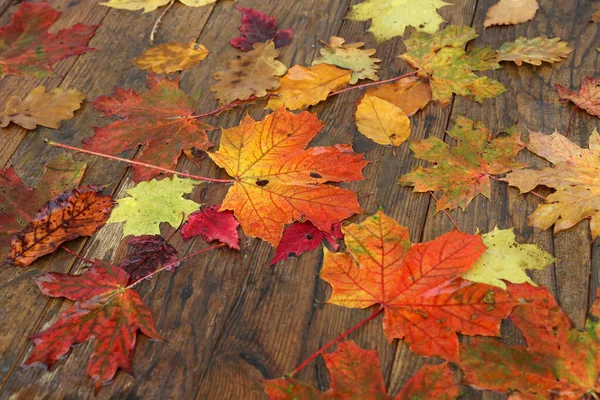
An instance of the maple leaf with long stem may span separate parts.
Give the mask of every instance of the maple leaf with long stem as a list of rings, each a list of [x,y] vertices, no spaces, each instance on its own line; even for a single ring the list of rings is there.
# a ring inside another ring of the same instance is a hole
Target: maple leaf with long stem
[[[509,314],[516,303],[504,290],[484,284],[469,282],[460,278],[486,250],[480,236],[453,231],[428,242],[411,245],[408,230],[380,211],[359,224],[353,224],[342,228],[347,249],[347,253],[332,253],[326,249],[320,277],[333,286],[333,292],[327,303],[353,308],[367,308],[378,303],[384,311],[383,326],[386,337],[391,341],[396,338],[403,339],[414,353],[427,356],[438,356],[451,361],[458,357],[458,339],[456,334],[493,336],[499,334],[500,321]]]
[[[520,140],[520,134],[513,128],[506,130],[504,134],[493,137],[491,133],[482,122],[474,121],[460,115],[456,120],[452,129],[446,133],[459,141],[453,149],[442,140],[435,137],[411,142],[411,149],[417,158],[436,163],[436,165],[426,168],[420,167],[401,177],[399,181],[402,186],[414,186],[414,191],[421,192],[436,191],[440,190],[444,193],[437,203],[437,211],[459,207],[464,210],[474,197],[481,193],[490,200],[491,194],[490,177],[527,166],[514,160],[518,152],[525,146]]]
[[[295,221],[310,221],[321,230],[329,230],[333,224],[361,211],[355,192],[325,184],[327,182],[349,182],[363,179],[362,170],[367,164],[362,155],[354,153],[350,145],[337,145],[329,147],[304,148],[321,129],[323,125],[316,115],[308,112],[293,114],[281,108],[261,121],[256,121],[249,116],[245,117],[239,126],[223,130],[219,150],[208,154],[215,163],[226,170],[235,181],[225,197],[221,210],[232,210],[247,235],[262,238],[276,247],[282,236],[284,226]]]
[[[22,2],[12,17],[11,22],[0,30],[0,78],[5,75],[12,74],[39,77],[49,76],[53,70],[52,65],[61,59],[95,50],[86,45],[95,32],[98,26],[89,26],[78,24],[54,34],[47,32],[61,14],[46,2],[36,3]]]
[[[115,155],[127,150],[133,149],[140,145],[144,146],[136,157],[138,161],[169,169],[174,169],[183,150],[192,148],[206,149],[212,146],[206,134],[207,125],[201,124],[193,114],[193,105],[191,100],[179,87],[178,78],[171,80],[150,74],[148,78],[149,90],[143,94],[130,90],[116,88],[113,96],[101,96],[93,103],[96,110],[101,111],[104,116],[122,118],[104,127],[95,129],[95,134],[84,142],[84,149]],[[132,177],[135,182],[149,180],[161,173],[157,170],[134,165]]]

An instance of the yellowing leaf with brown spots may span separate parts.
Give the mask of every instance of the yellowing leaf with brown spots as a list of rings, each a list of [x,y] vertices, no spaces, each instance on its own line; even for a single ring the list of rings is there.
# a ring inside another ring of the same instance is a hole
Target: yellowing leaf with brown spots
[[[23,99],[18,96],[13,96],[9,97],[4,110],[0,116],[0,127],[6,127],[12,122],[17,124],[26,129],[34,129],[39,125],[56,129],[60,127],[63,120],[67,120],[73,118],[74,111],[80,108],[85,96],[79,91],[74,89],[65,91],[63,88],[56,88],[47,93],[45,86],[39,86],[34,89]]]
[[[394,104],[403,110],[407,116],[413,115],[418,111],[426,106],[432,100],[432,93],[429,83],[416,77],[410,76],[391,83],[379,85],[367,90],[367,94],[387,101]]]
[[[403,338],[412,351],[420,355],[441,357],[447,360],[455,360],[458,355],[458,338],[456,334],[494,336],[499,334],[500,321],[508,315],[516,303],[504,290],[484,284],[466,281],[460,278],[486,250],[480,236],[453,231],[426,243],[411,244],[408,230],[380,211],[361,223],[343,226],[344,239],[347,249],[345,253],[332,253],[326,249],[320,277],[332,285],[333,291],[329,303],[351,308],[367,308],[378,304],[384,309],[383,326],[384,333],[390,341]]]
[[[153,47],[145,51],[139,58],[135,60],[135,64],[141,69],[148,70],[158,74],[167,74],[187,69],[195,65],[206,58],[209,52],[203,45],[193,42],[188,43],[175,43],[161,44]]]
[[[487,27],[495,25],[512,25],[526,22],[534,18],[539,7],[537,0],[501,0],[488,9],[484,23],[484,26]]]
[[[216,72],[212,77],[220,82],[211,87],[210,90],[216,92],[216,96],[219,100],[221,104],[228,104],[236,100],[246,100],[252,96],[261,97],[265,96],[268,90],[276,89],[281,85],[277,77],[286,73],[287,67],[282,63],[276,59],[279,55],[279,51],[275,49],[273,41],[269,41],[265,43],[257,43],[253,44],[253,50],[241,54],[234,59],[229,61],[227,65],[228,70]]]
[[[365,94],[360,101],[355,112],[355,119],[359,132],[375,142],[379,144],[397,146],[403,143],[410,135],[410,122],[404,111],[395,105],[385,100]]]
[[[350,145],[305,148],[321,129],[323,125],[316,115],[308,112],[294,114],[281,108],[261,121],[256,121],[249,116],[245,117],[238,127],[223,130],[218,151],[208,154],[216,164],[225,169],[235,182],[229,189],[220,210],[232,210],[247,235],[261,238],[276,246],[281,239],[285,225],[298,221],[309,221],[322,231],[329,231],[333,224],[361,212],[356,195],[353,191],[325,184],[329,182],[346,182],[364,179],[361,171],[367,163],[362,155],[354,153]]]
[[[111,0],[100,4],[108,7],[127,10],[138,10],[143,9],[145,13],[153,11],[162,6],[169,4],[171,0]],[[198,7],[214,3],[218,0],[177,0],[187,6]]]
[[[347,86],[351,78],[352,71],[339,68],[335,66],[327,64],[320,64],[309,67],[305,67],[298,65],[293,66],[281,80],[281,87],[272,93],[278,96],[270,99],[266,107],[274,110],[284,106],[288,109],[293,110],[299,110],[318,103],[326,99],[330,93],[341,89]]]
[[[568,43],[564,42],[559,38],[552,38],[550,39],[545,36],[541,36],[535,38],[529,39],[522,37],[517,38],[514,42],[509,42],[505,43],[499,48],[497,56],[497,61],[512,61],[520,66],[523,62],[535,65],[541,65],[542,62],[552,63],[561,61],[569,55],[574,50],[568,46]]]
[[[345,40],[340,37],[332,36],[328,42],[320,42],[325,46],[320,51],[321,56],[313,61],[312,65],[323,64],[328,64],[335,65],[341,68],[353,70],[349,83],[354,84],[361,79],[378,80],[377,71],[380,67],[378,64],[381,60],[377,58],[372,58],[376,51],[375,49],[360,49],[364,46],[364,42],[360,42],[349,44],[344,44]]]

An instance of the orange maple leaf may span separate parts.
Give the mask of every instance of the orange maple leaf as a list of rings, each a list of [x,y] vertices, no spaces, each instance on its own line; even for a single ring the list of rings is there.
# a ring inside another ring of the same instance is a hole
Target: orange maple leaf
[[[458,357],[458,339],[456,333],[471,335],[499,335],[500,322],[516,304],[505,291],[489,285],[469,282],[458,277],[462,272],[467,271],[486,249],[480,236],[453,231],[429,242],[411,245],[407,229],[380,211],[360,224],[353,224],[342,228],[348,253],[332,253],[326,249],[321,275],[334,289],[328,303],[354,308],[366,308],[379,303],[384,308],[383,329],[388,339],[405,338],[407,344],[415,353],[428,356],[438,356],[451,361]]]
[[[256,121],[247,115],[237,127],[223,130],[219,151],[208,154],[213,161],[226,170],[229,175],[235,178],[235,182],[229,190],[220,210],[232,210],[247,235],[261,238],[276,246],[281,239],[285,225],[297,220],[301,221],[310,220],[319,230],[328,231],[333,224],[361,211],[355,193],[349,190],[323,184],[327,182],[346,182],[364,179],[361,170],[367,163],[362,155],[354,153],[350,145],[337,145],[330,147],[304,148],[321,129],[323,124],[313,113],[305,112],[296,115],[281,108],[261,121]]]

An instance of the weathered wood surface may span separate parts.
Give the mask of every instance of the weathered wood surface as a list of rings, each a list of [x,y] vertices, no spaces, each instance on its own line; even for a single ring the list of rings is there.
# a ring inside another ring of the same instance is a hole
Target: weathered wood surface
[[[241,253],[220,249],[187,262],[174,274],[166,273],[140,285],[141,294],[155,314],[158,329],[170,342],[151,342],[141,334],[134,360],[134,378],[119,372],[114,383],[100,390],[98,398],[132,398],[263,399],[261,379],[278,377],[294,368],[314,351],[370,314],[372,310],[351,310],[323,303],[331,289],[317,277],[323,256],[319,250],[268,268],[272,250],[265,242],[244,238]],[[557,83],[576,88],[583,77],[598,75],[597,25],[589,23],[590,1],[541,0],[536,19],[523,25],[483,29],[484,15],[495,0],[454,0],[454,6],[441,9],[441,13],[450,24],[472,25],[481,36],[472,45],[489,44],[494,48],[519,36],[560,36],[576,49],[566,61],[553,65],[517,67],[508,63],[488,74],[504,83],[507,93],[482,105],[458,97],[445,110],[432,104],[412,118],[412,138],[441,137],[457,115],[483,120],[494,133],[516,124],[520,130],[565,131],[572,106],[559,103],[551,84]],[[227,42],[237,34],[239,15],[234,5],[249,6],[275,16],[281,26],[294,28],[294,42],[282,50],[281,60],[288,65],[309,64],[318,52],[318,40],[334,35],[344,37],[348,42],[365,41],[370,48],[375,46],[372,36],[364,31],[369,24],[343,20],[349,6],[360,0],[305,0],[282,2],[263,0],[238,0],[195,9],[176,4],[164,18],[156,42],[199,41],[212,52],[200,65],[181,74],[181,87],[188,93],[203,92],[196,111],[205,112],[218,107],[208,89],[213,83],[210,76],[237,53]],[[49,372],[39,368],[23,370],[19,367],[31,349],[26,336],[51,325],[70,302],[43,297],[29,279],[47,271],[80,272],[83,266],[63,251],[40,259],[29,269],[4,268],[0,270],[0,398],[94,398],[85,367],[91,344],[79,346]],[[60,61],[55,78],[38,79],[11,76],[0,81],[0,107],[11,94],[24,95],[35,86],[78,88],[91,100],[117,86],[142,90],[146,75],[129,62],[148,47],[148,35],[159,11],[147,14],[107,9],[92,1],[57,0],[48,2],[63,12],[56,27],[66,27],[78,22],[102,24],[90,42],[98,51]],[[558,257],[554,267],[534,274],[534,280],[549,287],[577,326],[582,326],[589,300],[598,280],[598,245],[592,249],[587,221],[561,234],[529,228],[526,217],[540,201],[531,195],[522,196],[502,183],[493,182],[492,203],[479,197],[463,212],[452,212],[462,230],[470,232],[515,226],[520,241],[535,243]],[[390,215],[409,228],[413,241],[429,240],[453,228],[443,213],[436,214],[433,200],[426,194],[416,194],[396,183],[399,176],[424,163],[412,158],[406,142],[395,153],[389,148],[378,146],[359,135],[352,120],[355,104],[362,93],[358,90],[339,95],[312,109],[327,124],[313,144],[351,143],[373,163],[364,170],[367,180],[347,185],[363,194],[361,203],[367,215],[375,211],[378,204]],[[76,146],[92,134],[92,127],[107,124],[88,103],[58,130],[39,129],[30,133],[16,126],[0,131],[0,163],[13,166],[30,186],[42,173],[44,164],[59,152],[44,145],[44,136]],[[389,344],[383,335],[379,318],[349,336],[363,347],[379,349],[384,377],[394,395],[423,362],[399,342]],[[111,224],[92,238],[74,241],[68,246],[86,257],[117,261],[125,254],[119,227]],[[133,185],[126,167],[120,163],[79,155],[75,158],[89,161],[84,183],[108,184],[118,197]],[[395,57],[405,51],[400,37],[377,46],[377,56],[382,59],[381,79],[409,72],[411,68]],[[234,109],[206,121],[217,126],[234,127],[246,111],[256,118],[266,115],[259,104],[243,109]],[[570,136],[583,147],[597,120],[576,110]],[[321,360],[303,370],[298,377],[325,389],[329,377]],[[191,197],[208,205],[219,203],[228,188],[211,185],[200,188]],[[199,168],[183,159],[178,167],[181,171],[226,177],[208,160]],[[170,241],[183,255],[206,246],[200,240],[184,243],[176,233]],[[18,2],[0,1],[0,26],[7,24]],[[520,160],[542,166],[545,161],[525,152]],[[507,341],[519,341],[518,332],[506,325]],[[503,398],[495,394],[472,392],[467,398]],[[209,135],[218,144],[218,130]],[[173,231],[166,228],[163,233],[168,237]]]

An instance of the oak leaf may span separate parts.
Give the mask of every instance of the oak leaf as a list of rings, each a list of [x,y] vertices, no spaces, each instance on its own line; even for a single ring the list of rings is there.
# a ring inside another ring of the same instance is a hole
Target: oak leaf
[[[345,18],[357,21],[366,21],[371,19],[371,25],[368,31],[373,33],[377,42],[380,43],[396,36],[403,35],[407,26],[412,26],[417,31],[432,33],[436,32],[444,19],[435,11],[440,8],[451,4],[441,0],[367,0],[359,4],[354,5]]]
[[[203,45],[195,42],[185,43],[175,43],[160,44],[145,51],[140,57],[135,60],[135,64],[141,69],[148,70],[158,74],[167,74],[187,69],[195,65],[206,58],[209,52]]]
[[[360,133],[379,144],[386,145],[398,146],[406,141],[410,134],[410,121],[402,109],[395,105],[385,100],[366,94],[361,99],[358,104],[354,115],[357,127]]]
[[[219,212],[221,205],[210,206],[212,207],[202,208],[189,215],[188,219],[186,220],[181,229],[181,233],[184,240],[188,240],[196,236],[200,236],[207,242],[211,242],[215,240],[226,244],[231,248],[239,250],[239,235],[237,229],[239,225],[232,212],[228,210]]]
[[[288,68],[282,63],[276,59],[279,55],[279,51],[275,49],[274,44],[271,40],[266,43],[255,43],[251,51],[244,53],[229,61],[227,65],[228,69],[224,71],[218,71],[212,77],[219,82],[211,87],[210,90],[216,92],[216,96],[219,100],[221,104],[228,104],[236,100],[246,100],[253,96],[262,97],[266,95],[268,90],[272,90],[277,89],[280,85],[278,77],[284,75]]]
[[[521,142],[519,133],[513,128],[506,130],[503,135],[493,136],[483,123],[459,116],[456,120],[452,129],[446,133],[459,142],[452,148],[443,141],[435,137],[411,142],[411,148],[415,157],[437,164],[431,167],[424,168],[419,166],[414,170],[402,176],[399,181],[402,186],[413,186],[416,192],[442,191],[443,195],[437,202],[437,211],[459,207],[464,210],[474,197],[481,193],[490,200],[491,196],[490,177],[526,166],[514,160],[517,154],[525,145]]]
[[[305,67],[296,65],[289,69],[280,81],[281,85],[277,90],[272,93],[278,97],[271,97],[266,107],[275,110],[283,106],[291,110],[300,110],[312,105],[317,104],[327,98],[331,92],[339,90],[347,86],[351,78],[352,72],[329,64],[320,64],[309,67]]]
[[[377,51],[374,49],[360,49],[364,46],[364,42],[360,42],[349,44],[344,44],[345,40],[340,37],[332,36],[328,42],[321,42],[324,46],[320,51],[321,56],[313,61],[311,65],[324,64],[336,65],[341,68],[352,70],[352,75],[349,84],[355,84],[361,79],[369,79],[374,81],[378,81],[377,72],[380,67],[378,64],[381,60],[377,58],[371,58]]]
[[[129,196],[117,200],[118,204],[107,223],[113,223],[124,222],[123,231],[123,236],[160,235],[160,223],[165,222],[176,228],[192,213],[198,209],[199,204],[191,200],[182,198],[183,194],[189,193],[202,182],[175,176],[171,179],[167,178],[160,180],[155,179],[138,183],[136,186],[126,191]]]
[[[268,16],[263,13],[253,9],[235,6],[242,14],[241,25],[237,28],[240,32],[241,36],[230,40],[230,44],[235,47],[239,48],[244,51],[249,51],[253,49],[253,43],[264,43],[270,40],[274,42],[276,48],[287,46],[291,41],[293,33],[292,29],[281,30],[277,31],[277,24],[274,17]]]
[[[115,117],[121,119],[101,128],[95,128],[95,134],[84,142],[84,148],[98,152],[116,155],[124,151],[133,149],[140,145],[145,146],[137,155],[136,160],[167,169],[175,169],[177,161],[183,150],[191,148],[204,149],[212,146],[205,131],[208,127],[193,117],[193,105],[191,100],[179,87],[178,79],[170,80],[151,74],[148,79],[150,90],[142,94],[131,90],[116,88],[113,96],[100,96],[94,103],[94,107],[108,117]],[[161,173],[156,170],[140,166],[132,166],[134,182],[152,179]]]
[[[347,182],[364,179],[361,171],[367,163],[362,155],[354,153],[350,145],[304,148],[324,126],[315,114],[307,112],[295,114],[281,108],[261,121],[256,121],[247,115],[237,127],[223,130],[219,150],[209,155],[213,161],[236,180],[224,199],[221,210],[232,210],[247,235],[264,239],[276,247],[282,236],[284,226],[295,221],[310,221],[321,230],[329,230],[333,224],[361,211],[355,193],[349,190],[324,184],[328,182]]]
[[[0,127],[6,127],[12,122],[26,129],[34,129],[39,125],[56,129],[61,126],[61,121],[71,119],[75,110],[79,109],[85,97],[82,93],[74,89],[65,91],[61,88],[56,88],[47,93],[45,86],[39,86],[34,89],[23,99],[18,96],[10,96],[0,117]]]
[[[14,265],[22,267],[28,266],[39,257],[54,252],[63,242],[71,240],[81,236],[91,236],[103,226],[110,216],[113,205],[112,197],[102,194],[100,186],[83,186],[78,188],[66,191],[54,199],[47,202],[33,217],[31,221],[21,232],[14,234],[11,240],[11,247],[8,257],[8,262]]]
[[[144,9],[144,13],[150,12],[155,10],[159,7],[169,4],[172,0],[110,0],[104,3],[98,3],[101,5],[107,6],[112,8],[128,10],[137,10]],[[214,3],[218,0],[177,0],[187,6],[198,7]]]
[[[485,99],[496,97],[505,91],[504,86],[499,82],[485,76],[480,77],[473,72],[500,68],[495,59],[495,52],[488,47],[472,49],[468,54],[464,49],[467,42],[477,37],[474,29],[469,27],[450,26],[434,34],[415,32],[405,42],[407,51],[399,57],[405,60],[413,67],[418,69],[417,76],[423,79],[429,79],[432,92],[432,98],[444,105],[450,104],[453,93],[464,96],[472,96],[476,101],[481,102]]]
[[[482,240],[487,249],[485,253],[476,261],[471,269],[461,276],[465,279],[474,282],[484,283],[506,289],[506,281],[514,283],[528,283],[537,286],[526,274],[525,270],[543,270],[555,261],[554,257],[534,244],[520,244],[516,242],[513,229],[500,230],[496,228],[492,231],[482,235]]]
[[[503,392],[515,391],[522,400],[554,399],[577,400],[600,393],[597,377],[600,372],[600,340],[598,339],[600,311],[600,293],[596,293],[596,298],[583,331],[576,330],[569,319],[559,307],[552,295],[546,288],[535,288],[527,284],[517,285],[509,283],[508,288],[512,296],[520,299],[520,305],[516,307],[510,317],[516,327],[520,329],[528,346],[512,346],[488,339],[472,339],[469,343],[461,344],[460,359],[457,363],[464,373],[463,381],[478,388]]]
[[[347,253],[332,253],[326,249],[320,277],[332,285],[333,292],[327,303],[353,308],[366,308],[378,304],[384,309],[383,326],[384,333],[390,341],[403,338],[413,352],[427,356],[438,356],[451,361],[458,357],[458,333],[466,335],[499,335],[500,322],[516,304],[503,290],[485,284],[469,282],[460,278],[486,250],[480,236],[453,231],[428,242],[411,245],[407,228],[403,227],[380,211],[363,222],[342,227]]]
[[[583,149],[558,132],[548,135],[537,132],[530,132],[528,148],[531,152],[553,163],[552,167],[546,167],[538,170],[530,169],[525,169],[508,174],[505,179],[509,185],[518,187],[521,193],[529,192],[539,185],[543,185],[555,189],[546,199],[529,217],[529,224],[544,230],[554,225],[554,231],[558,232],[572,227],[583,219],[590,218],[590,226],[593,240],[600,236],[600,183],[598,179],[600,172],[600,136],[595,128],[589,139],[589,149]]]
[[[574,50],[569,47],[567,42],[563,42],[560,38],[553,38],[549,39],[545,36],[542,36],[530,39],[522,37],[517,38],[514,42],[506,42],[498,49],[497,58],[498,61],[512,61],[520,66],[523,62],[535,65],[540,65],[544,62],[552,63],[561,61],[569,55]]]
[[[495,25],[512,25],[526,22],[534,18],[539,7],[537,0],[499,0],[498,2],[488,9],[484,22],[485,28]]]
[[[35,282],[43,294],[53,297],[63,297],[76,302],[63,312],[57,321],[48,328],[30,337],[34,345],[34,349],[23,365],[44,364],[49,367],[68,353],[71,347],[93,338],[94,344],[87,367],[87,373],[93,380],[97,389],[111,381],[119,368],[132,374],[131,364],[138,330],[153,339],[163,340],[156,329],[151,312],[144,303],[138,292],[128,287],[129,275],[122,269],[99,260],[95,260],[91,268],[81,275],[75,275],[56,273],[48,273],[36,278]]]
[[[59,17],[60,13],[52,8],[47,2],[36,3],[22,2],[12,17],[11,22],[0,30],[0,77],[10,74],[39,77],[47,77],[53,72],[52,65],[61,59],[95,50],[86,45],[95,32],[98,26],[89,26],[77,24],[69,28],[61,30],[56,33],[48,33],[49,29]]]
[[[432,97],[431,87],[428,82],[422,80],[416,77],[406,77],[395,82],[379,85],[366,91],[366,94],[385,100],[397,106],[403,110],[407,116],[411,116],[424,107],[431,101]]]
[[[556,84],[554,85],[561,100],[570,100],[580,108],[584,110],[593,116],[600,117],[600,77],[594,78],[586,77],[583,81],[579,93],[576,93],[563,86]]]
[[[343,234],[341,230],[341,223],[336,223],[327,231],[322,231],[309,221],[305,222],[295,222],[285,228],[282,238],[277,247],[270,265],[271,267],[280,261],[299,256],[307,252],[314,250],[319,247],[324,240],[336,251],[341,247],[336,240],[343,239]]]
[[[163,237],[159,235],[145,235],[131,238],[126,242],[129,247],[129,251],[126,256],[120,263],[118,267],[124,270],[129,275],[129,279],[128,283],[134,282],[147,276],[161,266],[170,265],[177,262],[178,258],[177,251],[171,244],[167,243]],[[175,265],[168,270],[174,271]]]

